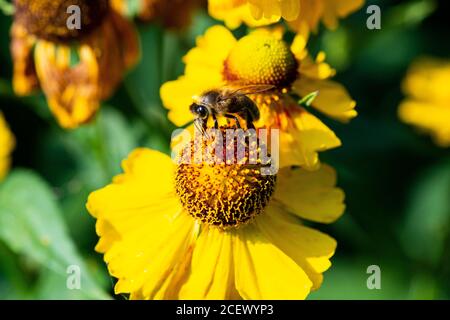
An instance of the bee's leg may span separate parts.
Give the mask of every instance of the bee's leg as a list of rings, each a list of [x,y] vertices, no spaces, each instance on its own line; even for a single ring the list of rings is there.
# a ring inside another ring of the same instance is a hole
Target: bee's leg
[[[253,123],[253,117],[251,113],[247,110],[246,110],[243,112],[239,113],[240,116],[245,119],[247,126],[247,130],[251,129],[255,129],[255,127]]]
[[[218,121],[216,116],[217,115],[213,113],[212,115],[214,123],[214,127],[215,129],[219,129],[219,126]]]
[[[225,114],[224,116],[229,119],[231,119],[235,120],[235,121],[237,128],[241,129],[241,126],[239,120],[235,115],[229,114]]]
[[[246,119],[247,125],[247,129],[255,129],[254,122],[253,124],[253,119],[248,113]]]

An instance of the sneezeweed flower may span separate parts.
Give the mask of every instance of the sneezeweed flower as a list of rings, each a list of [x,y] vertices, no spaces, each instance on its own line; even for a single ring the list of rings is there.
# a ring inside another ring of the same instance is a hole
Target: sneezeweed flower
[[[15,140],[13,135],[10,130],[2,113],[0,111],[0,181],[2,181],[6,175],[9,170],[11,162],[11,154],[13,149],[15,145]]]
[[[202,0],[173,0],[169,1],[165,0],[139,0],[135,1],[131,0],[111,0],[111,5],[124,15],[133,16],[135,15],[142,22],[156,22],[160,23],[165,27],[171,29],[181,29],[190,25],[194,11],[201,5]]]
[[[186,64],[185,73],[179,79],[165,83],[161,88],[161,96],[163,103],[169,110],[169,118],[176,126],[183,126],[194,119],[188,107],[192,102],[192,97],[197,96],[207,90],[226,86],[273,85],[276,89],[249,96],[257,103],[261,116],[255,124],[256,128],[280,129],[280,150],[281,166],[297,165],[316,170],[319,166],[318,152],[341,146],[341,142],[332,131],[315,116],[299,105],[293,95],[304,97],[313,92],[318,91],[318,95],[312,103],[313,107],[328,116],[345,122],[356,116],[355,104],[343,86],[329,79],[336,73],[325,61],[325,53],[319,53],[315,60],[311,58],[306,49],[303,36],[297,36],[291,46],[282,40],[283,31],[279,29],[270,30],[259,29],[240,39],[236,39],[229,30],[221,26],[213,26],[202,36],[198,38],[196,47],[189,51],[183,60]]]
[[[47,98],[49,106],[63,128],[75,128],[89,121],[96,113],[102,100],[108,98],[121,80],[125,71],[135,63],[138,57],[138,40],[132,25],[120,15],[111,9],[107,0],[92,1],[84,0],[15,0],[15,14],[11,34],[12,38],[11,49],[14,65],[13,88],[18,95],[27,95],[41,87]],[[81,29],[67,27],[69,16],[67,8],[73,5],[80,7]]]
[[[220,156],[207,151],[209,162],[174,162],[170,157],[159,152],[147,149],[137,149],[123,163],[124,173],[114,178],[113,183],[91,194],[87,204],[88,211],[97,219],[96,229],[100,239],[95,249],[103,254],[111,275],[119,279],[114,292],[129,294],[132,299],[304,299],[310,291],[319,288],[323,278],[322,273],[330,267],[330,259],[336,248],[336,241],[324,234],[302,224],[298,217],[318,222],[329,223],[340,217],[344,209],[343,192],[336,187],[336,173],[331,167],[324,165],[317,171],[308,171],[298,168],[283,168],[275,175],[261,175],[261,164],[236,163],[228,164],[220,163]],[[194,143],[187,145],[194,154]],[[203,149],[208,150],[209,142],[204,142]]]
[[[399,108],[399,117],[405,122],[415,126],[426,133],[431,134],[437,144],[443,147],[450,147],[450,61],[441,60],[433,58],[423,58],[413,63],[403,83],[403,89],[407,97],[401,104]]]
[[[232,29],[239,27],[243,23],[252,27],[263,26],[278,22],[282,19],[286,21],[295,31],[303,30],[303,32],[316,31],[321,20],[327,28],[333,29],[337,27],[339,18],[342,18],[357,10],[364,4],[364,0],[279,0],[275,1],[255,0],[209,0],[209,12],[212,17],[224,21],[227,26]]]

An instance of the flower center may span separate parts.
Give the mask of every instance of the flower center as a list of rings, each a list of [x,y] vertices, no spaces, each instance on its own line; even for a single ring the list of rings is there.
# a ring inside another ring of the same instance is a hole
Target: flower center
[[[29,33],[41,38],[53,41],[68,41],[77,39],[81,36],[90,32],[101,23],[103,18],[109,9],[108,0],[14,0],[16,10],[14,20],[25,27]]]
[[[245,84],[264,84],[280,86],[288,86],[296,79],[297,75],[298,63],[287,44],[283,41],[268,34],[253,33],[240,39],[230,53],[224,64],[224,76],[227,81],[239,81]]]
[[[207,161],[178,164],[175,177],[176,183],[176,191],[185,209],[192,216],[202,222],[225,229],[235,228],[246,224],[263,211],[272,196],[276,182],[276,175],[262,175],[261,170],[264,165],[262,161],[256,157],[253,148],[249,148],[249,143],[245,142],[244,162],[237,158],[240,140],[236,139],[231,143],[225,141],[228,133],[221,129],[223,136],[223,142],[213,142],[204,140],[199,143],[192,141],[186,149],[194,154],[198,149],[203,150],[203,159],[207,159]],[[226,153],[232,154],[235,160],[230,162],[229,156],[225,156]],[[219,153],[212,145],[217,146],[222,145]]]

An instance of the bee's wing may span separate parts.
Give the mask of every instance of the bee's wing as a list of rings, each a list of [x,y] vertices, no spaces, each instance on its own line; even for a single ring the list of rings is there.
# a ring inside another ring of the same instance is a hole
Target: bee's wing
[[[238,95],[242,95],[255,94],[271,90],[275,88],[275,86],[273,85],[267,85],[261,84],[259,85],[248,85],[237,88],[235,87],[231,87],[229,91],[222,96],[222,100],[226,100]]]

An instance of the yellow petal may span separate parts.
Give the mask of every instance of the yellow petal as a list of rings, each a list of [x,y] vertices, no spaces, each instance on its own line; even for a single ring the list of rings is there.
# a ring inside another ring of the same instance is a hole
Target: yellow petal
[[[170,157],[159,152],[147,149],[136,149],[123,163],[124,173],[114,178],[114,182],[104,188],[90,194],[88,199],[87,208],[91,215],[99,219],[103,219],[107,220],[109,224],[113,226],[119,235],[134,229],[140,225],[142,220],[150,217],[153,213],[160,212],[171,214],[181,211],[181,205],[176,197],[173,196],[173,164]]]
[[[450,62],[446,60],[442,60],[434,58],[430,58],[421,58],[414,62],[410,68],[406,77],[403,83],[403,90],[410,97],[418,100],[439,103],[450,101],[450,90],[448,84],[450,81]]]
[[[331,29],[335,29],[338,25],[338,19],[344,17],[357,10],[364,4],[364,0],[324,0],[324,10],[322,15],[322,19],[325,25],[326,26]]]
[[[13,89],[17,95],[27,95],[31,93],[39,87],[39,83],[34,65],[33,50],[36,40],[34,37],[28,34],[24,27],[14,22],[11,28],[11,53],[14,65],[13,76]]]
[[[183,126],[192,120],[193,117],[189,110],[189,106],[193,103],[193,96],[197,96],[210,89],[221,87],[224,83],[222,75],[223,67],[224,62],[236,41],[231,32],[222,26],[213,26],[207,30],[205,34],[197,39],[197,46],[189,51],[183,60],[186,64],[185,75],[174,81],[169,81],[161,86],[160,93],[163,104],[169,111],[168,117],[176,126]]]
[[[240,295],[245,299],[305,299],[312,287],[312,283],[306,274],[295,262],[279,249],[275,246],[253,225],[248,225],[247,227],[237,230],[233,244],[235,261],[234,259],[234,265],[236,274],[235,285]]]
[[[225,0],[208,0],[208,11],[210,15],[214,18],[218,20],[224,21],[226,26],[231,29],[235,29],[239,27],[243,22],[247,25],[251,27],[255,27],[264,26],[277,22],[279,18],[275,17],[271,19],[267,19],[263,17],[257,20],[253,17],[251,11],[255,8],[252,9],[250,4],[245,0],[235,0],[231,1]],[[255,12],[256,15],[260,13]]]
[[[327,79],[335,75],[336,71],[329,65],[325,61],[326,56],[324,52],[319,52],[319,53],[314,61],[308,54],[301,60],[299,69],[300,75],[300,79],[305,77],[313,79]]]
[[[230,295],[234,287],[232,247],[231,248],[232,240],[231,235],[214,227],[205,227],[196,242],[191,265],[191,271],[188,279],[181,289],[179,299],[218,299],[216,300],[230,299]]]
[[[280,131],[280,166],[282,167],[294,165],[303,166],[307,169],[314,170],[318,168],[320,164],[318,154],[318,152],[328,150],[340,146],[341,142],[332,131],[313,115],[298,107],[299,111],[291,115],[293,119],[295,126],[290,126],[284,131]]]
[[[450,109],[448,104],[438,104],[434,102],[425,102],[414,100],[406,100],[399,106],[399,117],[406,123],[414,125],[428,133],[431,133],[437,144],[443,147],[450,147]]]
[[[294,20],[298,17],[300,10],[300,0],[282,0],[280,6],[281,4],[281,8],[282,16],[285,20],[290,21]]]
[[[109,272],[119,279],[115,287],[115,293],[132,293],[139,290],[146,299],[174,298],[179,288],[177,273],[186,273],[183,262],[189,258],[189,252],[195,238],[194,219],[184,212],[170,216],[156,212],[149,218],[141,219],[141,225],[123,235],[121,241],[117,242],[105,255],[105,260],[108,264]]]
[[[198,37],[196,43],[196,47],[189,51],[184,58],[184,62],[186,63],[186,67],[185,74],[189,75],[198,73],[198,69],[213,71],[220,74],[223,69],[223,63],[236,42],[236,40],[231,32],[223,26],[217,25],[209,28],[204,35]],[[202,80],[205,82],[210,82],[209,78]],[[211,76],[215,77],[216,73]]]
[[[308,52],[306,46],[308,42],[309,36],[309,30],[308,26],[304,23],[303,23],[299,25],[296,36],[295,36],[291,46],[291,50],[294,55],[295,55],[296,59],[300,61],[304,59],[308,54]],[[303,62],[300,63],[300,68],[304,67],[303,66]]]
[[[336,187],[336,173],[334,169],[326,165],[322,165],[319,170],[313,172],[297,168],[282,168],[279,172],[277,178],[277,186],[273,198],[284,206],[289,211],[303,218],[313,221],[325,223],[331,223],[340,217],[343,213],[345,209],[344,200],[345,195],[342,190]]]
[[[91,194],[88,200],[87,208],[92,215],[97,218],[97,231],[101,239],[96,249],[105,253],[104,259],[108,264],[109,273],[119,279],[115,289],[117,293],[132,293],[134,297],[141,295],[146,298],[158,299],[175,297],[187,271],[186,264],[189,264],[193,243],[197,233],[194,219],[184,212],[178,199],[173,189],[173,173],[174,165],[169,157],[159,152],[146,149],[137,149],[123,163],[124,173],[114,178],[114,182],[108,186]]]
[[[65,128],[74,128],[90,120],[95,113],[99,106],[98,97],[98,93],[96,85],[98,80],[98,65],[96,60],[94,51],[88,46],[80,46],[80,62],[76,67],[71,67],[70,63],[71,59],[71,47],[64,45],[56,45],[51,42],[40,40],[37,44],[35,50],[36,69],[40,80],[42,88],[48,99],[50,109],[53,112],[61,126]]]
[[[317,27],[321,17],[323,10],[324,3],[320,0],[316,1],[305,0],[301,0],[300,9],[300,13],[296,19],[288,23],[293,30],[298,32],[302,28],[308,28],[308,30],[317,31]]]
[[[312,103],[312,106],[323,113],[342,122],[347,122],[358,115],[355,109],[356,103],[349,95],[346,89],[339,83],[329,80],[315,80],[301,76],[293,85],[294,90],[301,96],[305,96],[312,92],[318,91],[318,94]]]
[[[287,255],[297,263],[307,274],[314,285],[313,289],[319,288],[322,282],[322,273],[328,269],[331,265],[329,258],[333,255],[336,248],[336,241],[330,237],[318,231],[301,225],[298,219],[286,213],[280,208],[271,204],[260,217],[256,218],[256,223],[263,234]]]
[[[0,110],[0,182],[4,178],[8,171],[11,164],[11,153],[14,148],[15,144],[15,139],[8,126],[2,112]]]

